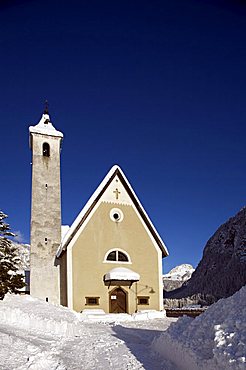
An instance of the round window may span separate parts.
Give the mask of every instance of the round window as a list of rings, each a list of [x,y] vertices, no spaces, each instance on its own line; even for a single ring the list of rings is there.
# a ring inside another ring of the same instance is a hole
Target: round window
[[[124,216],[123,217],[123,213],[120,209],[116,208],[112,208],[114,209],[111,209],[110,213],[110,217],[112,221],[116,222],[120,222],[122,221]]]
[[[120,219],[120,214],[119,213],[115,213],[114,212],[113,217],[116,221]]]

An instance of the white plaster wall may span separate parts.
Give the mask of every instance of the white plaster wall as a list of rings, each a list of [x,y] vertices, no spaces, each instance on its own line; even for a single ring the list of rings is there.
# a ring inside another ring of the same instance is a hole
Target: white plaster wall
[[[56,303],[60,303],[59,294],[59,266],[56,266],[55,255],[61,241],[61,206],[60,183],[60,152],[61,138],[59,137],[44,135],[36,133],[32,133],[31,143],[33,155],[32,158],[32,197],[31,220],[31,276],[30,291],[32,296],[44,299],[48,298],[49,302]],[[50,157],[44,157],[42,151],[43,142],[47,142],[50,146]]]

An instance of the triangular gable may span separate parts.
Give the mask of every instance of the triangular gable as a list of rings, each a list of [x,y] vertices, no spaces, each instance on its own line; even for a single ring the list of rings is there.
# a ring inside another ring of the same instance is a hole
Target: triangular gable
[[[102,196],[105,195],[107,199],[107,194],[108,190],[112,184],[113,179],[117,176],[122,183],[124,187],[123,191],[121,194],[121,203],[125,204],[129,203],[129,198],[133,202],[136,208],[157,244],[160,248],[162,252],[163,257],[168,256],[168,251],[163,241],[159,235],[132,188],[130,184],[122,171],[119,166],[115,165],[111,169],[101,183],[84,207],[79,214],[71,226],[69,230],[65,236],[57,252],[57,258],[61,255],[62,251],[66,250],[66,248],[90,214]],[[112,201],[109,197],[107,201]]]

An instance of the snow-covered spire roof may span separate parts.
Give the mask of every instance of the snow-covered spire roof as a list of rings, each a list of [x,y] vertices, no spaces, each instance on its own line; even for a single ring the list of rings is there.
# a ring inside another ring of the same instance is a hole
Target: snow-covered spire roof
[[[52,123],[51,123],[49,114],[48,113],[47,106],[38,124],[34,126],[30,126],[29,129],[30,134],[32,133],[36,133],[46,135],[58,137],[63,137],[63,133],[55,129],[55,128]]]

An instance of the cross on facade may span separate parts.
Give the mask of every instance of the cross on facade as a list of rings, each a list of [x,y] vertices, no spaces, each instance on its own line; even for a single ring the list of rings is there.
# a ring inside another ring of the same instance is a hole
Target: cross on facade
[[[117,187],[116,190],[112,193],[115,193],[116,198],[118,201],[119,195],[121,193],[118,189]]]

